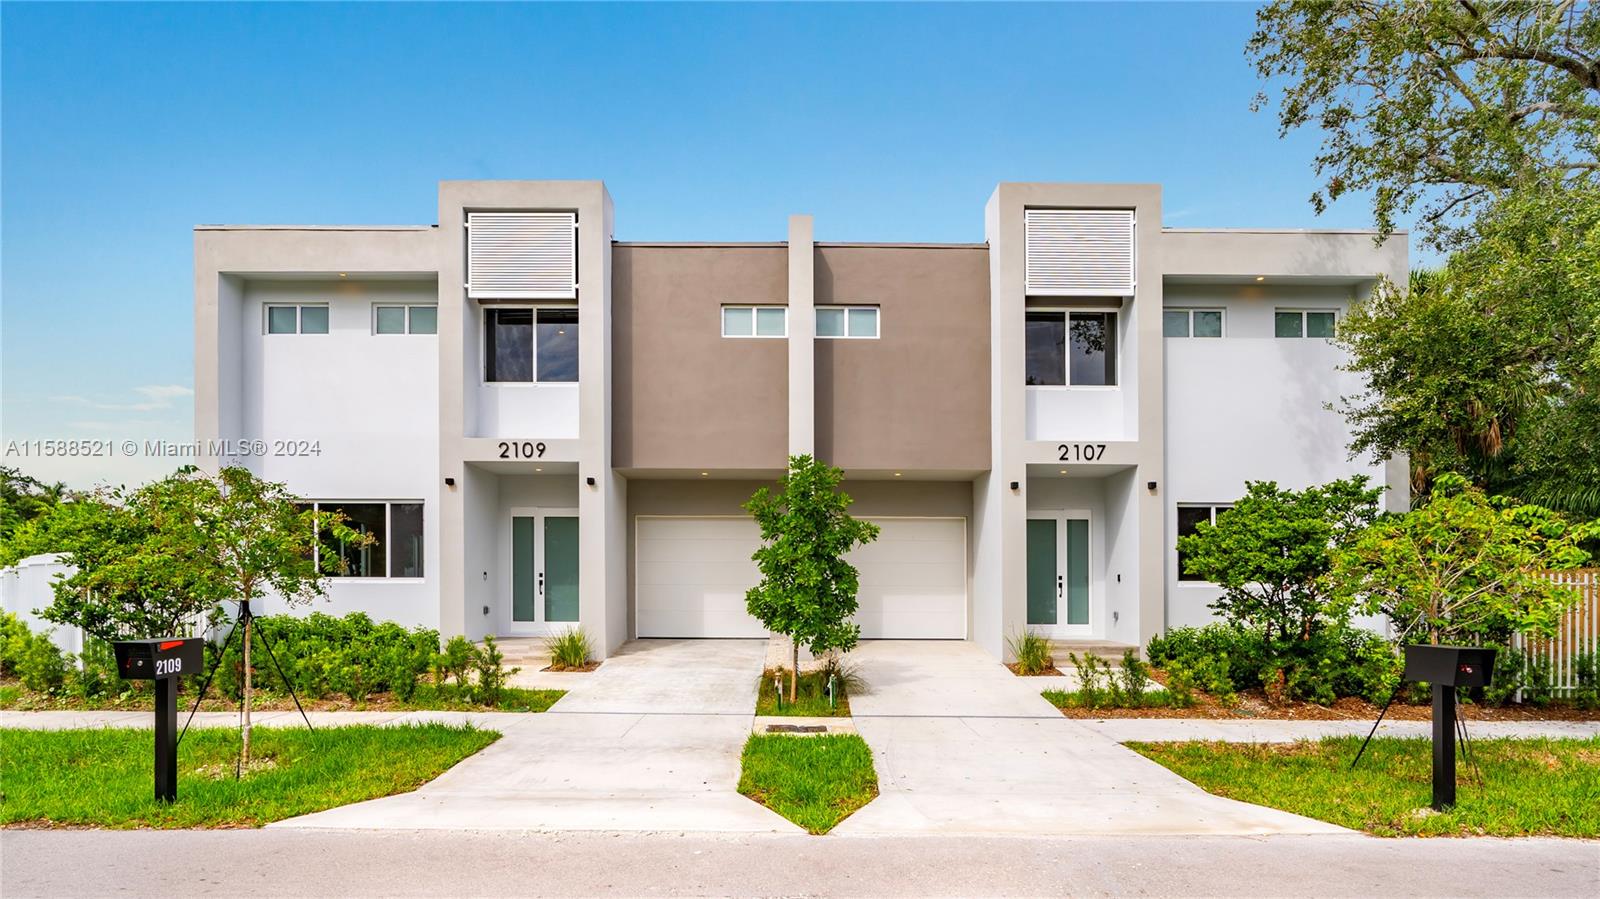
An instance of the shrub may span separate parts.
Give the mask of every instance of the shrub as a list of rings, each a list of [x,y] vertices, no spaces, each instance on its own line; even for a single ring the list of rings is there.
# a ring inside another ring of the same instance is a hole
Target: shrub
[[[476,684],[472,694],[475,701],[484,705],[497,705],[502,697],[508,678],[518,672],[521,668],[514,668],[507,670],[503,668],[504,657],[492,635],[486,635],[482,646],[474,648],[472,666],[476,674]]]
[[[1120,676],[1121,691],[1125,699],[1134,705],[1142,705],[1147,695],[1147,688],[1150,681],[1148,664],[1139,659],[1134,650],[1126,650],[1123,655]]]
[[[1574,670],[1577,686],[1571,697],[1578,707],[1585,709],[1600,708],[1600,656],[1591,652],[1578,654],[1574,660]]]
[[[67,659],[50,638],[48,633],[30,634],[21,639],[16,660],[17,674],[26,688],[37,693],[54,693],[60,690],[64,683],[67,670]]]
[[[20,662],[26,651],[31,633],[19,616],[6,612],[0,611],[0,673],[9,676],[17,676]]]
[[[458,686],[464,689],[468,686],[468,672],[472,667],[474,652],[473,644],[463,636],[457,635],[449,640],[442,651],[436,655],[433,664],[434,679],[436,684],[441,685],[453,678]]]
[[[1527,657],[1522,651],[1509,647],[1501,647],[1497,651],[1490,685],[1484,689],[1483,704],[1498,707],[1512,701],[1524,682]]]
[[[1049,639],[1036,632],[1025,630],[1007,641],[1016,659],[1016,671],[1019,675],[1030,676],[1041,674],[1054,666]]]
[[[323,698],[339,692],[359,702],[376,693],[391,692],[403,701],[413,696],[418,678],[428,671],[438,649],[437,631],[423,628],[409,630],[392,622],[375,623],[364,613],[334,616],[319,612],[303,617],[283,615],[257,616],[253,630],[251,656],[254,683],[261,689],[282,694],[291,686],[301,698]],[[222,694],[238,699],[242,682],[242,635],[235,635],[228,643],[214,682]],[[271,640],[272,654],[283,671],[268,657],[264,640]],[[213,644],[207,648],[214,661],[220,649]]]
[[[1111,683],[1108,664],[1091,653],[1085,653],[1082,657],[1070,652],[1068,657],[1075,669],[1078,677],[1079,687],[1076,692],[1080,704],[1088,708],[1098,708],[1110,701]]]
[[[1523,701],[1538,707],[1543,707],[1549,704],[1554,697],[1553,680],[1553,666],[1548,658],[1537,655],[1529,656],[1526,664],[1523,685]]]
[[[1176,661],[1181,661],[1192,671],[1202,668],[1226,673],[1229,688],[1245,689],[1264,685],[1268,676],[1269,658],[1265,639],[1260,634],[1227,624],[1213,623],[1201,628],[1187,627],[1173,629],[1166,634],[1153,637],[1146,649],[1151,664],[1164,669]],[[1215,660],[1210,662],[1201,661],[1207,658]]]
[[[581,669],[587,665],[593,653],[591,640],[581,627],[576,627],[545,639],[545,645],[551,656],[553,670]]]
[[[846,696],[855,695],[863,690],[866,684],[858,665],[846,662],[841,654],[834,652],[826,655],[818,669],[821,682],[825,685],[831,677],[836,689]]]
[[[69,693],[80,698],[93,698],[115,693],[125,693],[132,689],[134,682],[122,680],[117,669],[114,651],[110,644],[91,637],[86,640],[84,650],[79,656],[81,668],[68,671],[67,688]]]

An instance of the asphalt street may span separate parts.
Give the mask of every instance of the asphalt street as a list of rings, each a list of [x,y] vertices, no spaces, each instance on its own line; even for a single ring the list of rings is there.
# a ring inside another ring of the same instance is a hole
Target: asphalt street
[[[817,837],[760,834],[716,836],[656,834],[263,830],[207,831],[0,831],[0,893],[7,898],[81,896],[231,896],[822,896],[1144,895],[1165,896],[1600,896],[1600,843],[1570,840],[1390,839],[1340,835],[1241,837]]]

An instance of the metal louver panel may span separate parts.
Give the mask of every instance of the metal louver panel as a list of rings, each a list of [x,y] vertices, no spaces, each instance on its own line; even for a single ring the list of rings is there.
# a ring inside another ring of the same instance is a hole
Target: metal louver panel
[[[1132,296],[1135,285],[1135,221],[1133,210],[1064,210],[1026,210],[1025,215],[1025,281],[1027,294],[1037,296]]]
[[[468,268],[467,289],[469,297],[488,299],[568,299],[576,297],[576,214],[569,212],[477,212],[468,214]]]

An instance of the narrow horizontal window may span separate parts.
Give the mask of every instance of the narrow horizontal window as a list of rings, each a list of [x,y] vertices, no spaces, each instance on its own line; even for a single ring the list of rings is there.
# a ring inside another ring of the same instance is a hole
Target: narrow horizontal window
[[[784,338],[787,332],[786,321],[787,308],[782,306],[725,306],[721,308],[723,337]]]
[[[1219,310],[1193,309],[1169,309],[1163,311],[1163,336],[1174,338],[1220,338],[1222,334],[1223,311]]]
[[[830,338],[876,339],[879,335],[879,307],[822,306],[816,308],[817,338]]]
[[[380,335],[423,334],[436,334],[437,310],[436,306],[430,304],[413,306],[391,305],[374,305],[373,333]]]
[[[409,334],[432,335],[437,333],[437,307],[433,305],[408,306],[409,318]]]
[[[266,310],[266,334],[329,334],[329,308],[325,305],[267,305]]]
[[[1331,338],[1335,336],[1337,313],[1331,310],[1288,310],[1280,309],[1275,311],[1274,320],[1274,333],[1277,338]]]

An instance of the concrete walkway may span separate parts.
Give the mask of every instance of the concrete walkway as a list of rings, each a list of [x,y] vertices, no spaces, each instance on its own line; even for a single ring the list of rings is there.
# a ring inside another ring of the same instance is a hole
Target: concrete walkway
[[[572,681],[569,693],[546,713],[494,722],[503,739],[414,792],[329,810],[270,825],[279,828],[756,832],[799,833],[800,828],[736,792],[741,748],[751,732],[757,680],[765,653],[765,641],[634,641],[592,673]]]
[[[851,655],[869,686],[850,700],[857,729],[873,749],[882,795],[834,829],[839,835],[973,834],[1065,835],[1080,834],[1192,834],[1237,835],[1341,833],[1345,830],[1322,822],[1211,795],[1096,731],[1067,719],[1040,697],[1032,679],[1018,678],[969,642],[879,642],[865,644]]]
[[[1076,719],[1082,726],[1119,742],[1211,741],[1275,743],[1336,736],[1365,737],[1372,728],[1373,721],[1347,720],[1315,721],[1290,720],[1138,719]],[[1468,721],[1466,727],[1472,739],[1518,738],[1591,738],[1600,736],[1600,721]],[[1431,734],[1431,723],[1426,721],[1385,721],[1377,732],[1380,737],[1428,738]]]

